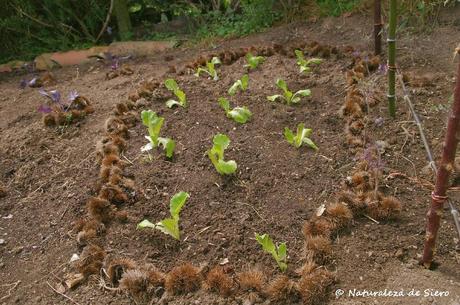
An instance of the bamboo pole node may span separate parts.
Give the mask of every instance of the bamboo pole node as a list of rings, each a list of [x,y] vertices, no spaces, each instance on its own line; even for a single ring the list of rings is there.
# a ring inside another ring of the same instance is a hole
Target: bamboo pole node
[[[387,42],[396,42],[396,39],[394,38],[387,38]]]
[[[443,196],[435,194],[435,192],[432,192],[431,194],[432,200],[438,204],[444,204],[444,203],[448,198],[448,196]]]
[[[393,98],[397,96],[394,94],[393,95],[387,94],[388,99],[389,98]]]

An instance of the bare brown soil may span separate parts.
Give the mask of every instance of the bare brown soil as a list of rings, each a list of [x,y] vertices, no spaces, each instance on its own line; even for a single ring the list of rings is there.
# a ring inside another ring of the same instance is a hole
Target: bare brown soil
[[[300,77],[294,59],[279,55],[272,56],[260,68],[250,74],[250,90],[231,99],[233,106],[247,106],[255,115],[247,125],[238,125],[226,118],[216,101],[244,71],[242,59],[218,70],[222,78],[217,82],[192,76],[167,73],[169,66],[183,67],[202,53],[214,51],[205,47],[179,50],[130,62],[134,75],[105,80],[106,68],[100,66],[63,69],[55,72],[59,83],[54,87],[66,93],[74,88],[91,101],[96,111],[78,124],[57,128],[46,128],[36,110],[43,100],[35,89],[19,90],[18,85],[22,76],[3,77],[0,86],[0,182],[6,187],[7,195],[0,199],[0,238],[6,241],[0,245],[0,304],[71,304],[68,300],[50,290],[72,269],[69,262],[73,253],[80,253],[71,224],[86,213],[85,202],[94,194],[99,171],[95,155],[95,144],[104,134],[104,122],[117,102],[126,100],[130,91],[141,81],[152,78],[162,80],[168,75],[174,77],[187,94],[190,104],[189,109],[167,109],[162,98],[150,102],[148,107],[166,118],[161,134],[177,140],[176,156],[169,162],[159,151],[153,151],[151,160],[140,152],[146,130],[139,124],[132,128],[124,156],[133,163],[125,170],[133,177],[139,192],[138,201],[122,206],[129,213],[129,222],[110,224],[104,237],[105,250],[112,256],[128,257],[140,262],[152,263],[164,272],[183,262],[213,266],[225,259],[236,272],[256,264],[271,277],[279,273],[271,257],[261,251],[253,232],[268,233],[277,241],[287,241],[290,275],[303,264],[302,224],[314,214],[319,205],[333,200],[356,163],[355,156],[344,144],[344,123],[338,114],[345,97],[345,72],[351,65],[350,57],[326,59],[310,76]],[[396,121],[388,118],[385,103],[385,76],[376,74],[362,85],[383,101],[369,112],[366,134],[371,144],[379,139],[388,143],[384,157],[385,167],[382,184],[386,194],[398,197],[403,204],[402,214],[395,220],[376,223],[366,218],[355,219],[351,227],[336,238],[333,245],[333,260],[328,267],[335,272],[338,280],[330,294],[330,300],[334,299],[334,288],[382,289],[401,267],[419,273],[417,262],[423,245],[425,216],[433,178],[426,170],[426,157],[415,125],[401,98]],[[460,29],[452,23],[458,15],[443,16],[446,21],[431,33],[414,36],[404,33],[399,42],[400,65],[403,70],[419,75],[426,74],[421,86],[411,87],[414,102],[436,155],[440,152],[454,79],[452,52],[458,42]],[[313,24],[298,24],[280,27],[258,35],[219,43],[218,50],[291,41],[299,37],[306,42],[315,40],[337,46],[352,45],[359,50],[369,50],[371,27],[365,30],[362,25],[371,23],[366,16],[353,16],[348,18],[325,19]],[[144,218],[157,221],[167,216],[169,197],[181,190],[189,192],[191,196],[181,215],[182,242],[177,242],[157,231],[137,231],[136,224]],[[452,220],[446,212],[435,257],[441,266],[434,272],[445,279],[459,282],[457,242]],[[213,134],[226,133],[232,141],[226,155],[238,163],[238,174],[233,178],[223,178],[216,173],[204,152],[210,148]],[[64,293],[80,304],[132,304],[132,299],[99,288],[96,279]],[[265,97],[279,92],[274,83],[281,76],[293,90],[311,88],[314,95],[295,106],[268,103]],[[318,153],[304,147],[298,150],[287,144],[282,135],[284,127],[294,128],[301,121],[314,130],[312,138],[320,148]],[[243,300],[231,300],[200,292],[169,300],[169,304],[241,304]],[[372,123],[379,117],[384,118],[383,127]],[[453,286],[451,294],[459,297],[460,288]],[[172,55],[173,61],[164,62],[165,55]],[[450,197],[458,199],[454,188]]]

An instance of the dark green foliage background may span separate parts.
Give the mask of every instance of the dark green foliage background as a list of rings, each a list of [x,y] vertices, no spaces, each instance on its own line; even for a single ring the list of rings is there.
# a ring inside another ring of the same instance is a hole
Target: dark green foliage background
[[[178,34],[173,31],[157,31],[154,25],[165,21],[186,18],[188,24],[193,25],[186,39],[194,41],[216,37],[223,37],[247,35],[271,26],[278,21],[288,22],[293,18],[301,19],[306,17],[305,11],[299,8],[315,5],[318,9],[315,13],[337,16],[367,2],[362,0],[213,0],[128,0],[130,16],[134,29],[130,39],[166,39]],[[0,40],[2,44],[0,51],[0,63],[14,59],[31,60],[39,53],[89,47],[98,44],[106,44],[118,39],[115,18],[111,18],[110,26],[114,30],[110,36],[106,31],[96,43],[96,38],[101,30],[109,8],[110,0],[0,0]],[[401,2],[401,14],[406,14],[408,18],[402,18],[401,24],[407,24],[408,20],[425,20],[445,0],[410,0]]]

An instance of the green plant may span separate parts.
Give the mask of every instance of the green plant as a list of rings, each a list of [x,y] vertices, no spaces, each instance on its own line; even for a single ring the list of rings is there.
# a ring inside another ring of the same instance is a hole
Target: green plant
[[[169,99],[166,103],[167,107],[171,108],[176,105],[180,106],[185,108],[187,105],[186,94],[181,90],[180,89],[177,83],[174,79],[169,79],[165,80],[165,85],[168,90],[173,92],[174,94],[178,99],[178,101],[171,99]]]
[[[297,58],[297,64],[299,65],[300,69],[300,73],[306,72],[307,73],[311,72],[311,68],[310,65],[317,65],[321,63],[322,61],[322,59],[318,58],[312,58],[308,60],[305,59],[304,56],[303,52],[300,50],[295,50],[295,54]]]
[[[291,103],[295,104],[299,102],[301,98],[302,97],[306,97],[311,95],[311,90],[308,89],[300,90],[294,93],[294,92],[289,91],[289,90],[285,81],[281,79],[277,79],[276,84],[279,88],[283,90],[283,95],[279,95],[267,96],[268,100],[273,102],[277,100],[277,99],[281,99],[285,101],[289,106]]]
[[[245,123],[251,118],[252,114],[250,110],[246,107],[236,107],[232,109],[230,109],[230,105],[229,101],[225,98],[222,97],[218,99],[219,105],[225,110],[227,117],[232,119],[237,122],[243,124]]]
[[[287,268],[287,248],[286,243],[280,243],[277,247],[274,243],[268,234],[259,235],[258,233],[255,233],[255,235],[257,242],[261,245],[263,250],[268,253],[271,254],[277,263],[281,271],[284,272]]]
[[[359,0],[316,0],[316,2],[324,15],[340,16],[342,14],[346,12],[352,11],[360,2]]]
[[[284,135],[287,141],[291,144],[297,148],[301,147],[303,143],[304,144],[316,150],[320,149],[316,146],[316,144],[308,137],[312,134],[312,129],[310,129],[304,128],[304,124],[303,123],[299,123],[297,127],[297,132],[296,136],[288,127],[285,127],[284,131]]]
[[[221,64],[221,62],[219,58],[217,57],[213,57],[212,60],[206,63],[206,67],[200,67],[198,68],[196,74],[195,72],[195,76],[199,77],[201,72],[204,72],[208,74],[213,80],[217,81],[219,78],[215,66]]]
[[[229,88],[228,93],[228,94],[232,96],[236,94],[237,90],[240,89],[243,91],[244,91],[248,88],[249,80],[249,76],[246,74],[239,79]]]
[[[141,113],[141,118],[143,123],[148,129],[149,136],[144,137],[150,141],[146,145],[141,148],[142,151],[148,151],[160,145],[162,145],[165,152],[167,158],[171,158],[173,154],[175,147],[175,141],[169,138],[164,138],[159,136],[161,128],[165,118],[157,116],[157,114],[151,110],[143,110]]]
[[[247,53],[245,57],[247,62],[248,63],[243,66],[251,70],[257,69],[256,68],[265,61],[265,57],[261,56],[254,56],[250,53]]]
[[[229,138],[223,134],[216,134],[213,139],[213,147],[207,151],[208,156],[218,173],[222,175],[234,174],[237,168],[237,163],[233,160],[228,161],[224,161],[224,153],[225,149],[229,146],[230,142]]]
[[[176,194],[171,198],[170,203],[170,213],[171,217],[164,219],[159,222],[155,224],[151,223],[150,221],[145,219],[137,225],[138,229],[150,228],[159,230],[166,234],[167,234],[180,241],[179,216],[180,212],[187,200],[190,196],[187,192],[183,192],[183,191]]]

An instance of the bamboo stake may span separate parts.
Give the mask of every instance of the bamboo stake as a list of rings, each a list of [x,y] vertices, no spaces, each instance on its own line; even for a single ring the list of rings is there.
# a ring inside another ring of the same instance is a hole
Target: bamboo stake
[[[402,75],[398,72],[398,79],[401,86],[403,90],[404,95],[404,99],[407,103],[409,107],[411,113],[414,119],[419,130],[420,135],[426,151],[428,158],[430,167],[431,167],[435,175],[437,176],[438,170],[434,161],[433,155],[427,140],[420,120],[409,97],[409,94],[402,79]],[[448,197],[447,201],[449,205],[451,214],[452,214],[459,238],[460,241],[460,217],[458,211],[450,199]]]
[[[389,84],[388,91],[388,107],[390,116],[394,118],[396,115],[396,99],[395,92],[396,70],[395,62],[396,56],[396,32],[397,10],[397,0],[390,0],[389,30],[387,42],[388,42],[388,80]]]
[[[381,42],[382,32],[382,28],[383,24],[381,16],[381,0],[374,0],[374,51],[375,55],[380,55],[382,51]]]
[[[457,74],[456,87],[454,95],[454,102],[452,106],[452,112],[448,122],[446,135],[440,167],[437,173],[436,184],[434,192],[432,194],[432,200],[431,207],[427,214],[427,221],[426,236],[423,254],[421,262],[427,268],[431,268],[435,249],[435,245],[441,217],[443,213],[443,205],[447,198],[446,194],[448,187],[449,178],[450,174],[453,169],[453,164],[458,142],[458,134],[460,131],[460,62],[459,62]]]

